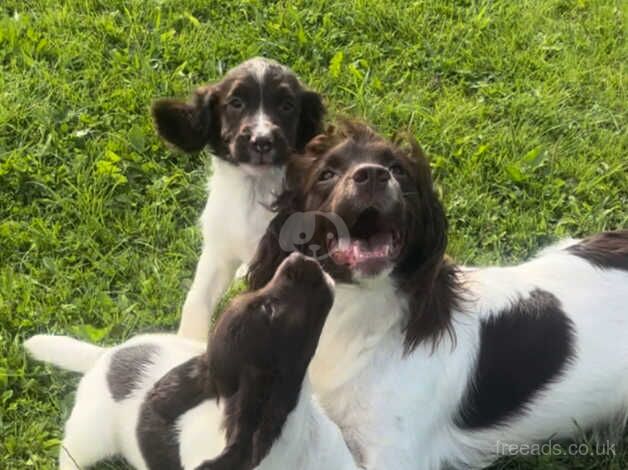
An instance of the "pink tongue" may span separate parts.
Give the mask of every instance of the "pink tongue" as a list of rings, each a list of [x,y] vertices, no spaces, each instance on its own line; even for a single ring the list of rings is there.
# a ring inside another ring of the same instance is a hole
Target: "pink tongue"
[[[337,263],[353,265],[366,261],[379,258],[385,258],[389,255],[392,248],[392,235],[389,233],[379,233],[370,237],[367,241],[358,239],[349,241],[345,240],[341,241],[337,246],[333,248],[331,256]]]

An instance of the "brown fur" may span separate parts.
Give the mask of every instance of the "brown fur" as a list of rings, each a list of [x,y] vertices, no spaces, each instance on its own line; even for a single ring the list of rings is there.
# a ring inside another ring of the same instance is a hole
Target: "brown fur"
[[[605,232],[588,237],[566,249],[575,255],[580,257],[601,268],[612,268],[624,270],[628,270],[628,229],[611,232]]]
[[[247,470],[256,467],[266,455],[279,435],[289,414],[297,405],[301,387],[309,363],[314,354],[324,323],[333,301],[333,294],[317,261],[298,255],[286,260],[266,286],[256,291],[241,295],[232,301],[223,314],[210,340],[207,354],[192,359],[172,370],[155,385],[147,400],[152,410],[167,423],[171,423],[187,410],[210,398],[224,400],[227,446],[219,456],[203,464],[201,469]]]

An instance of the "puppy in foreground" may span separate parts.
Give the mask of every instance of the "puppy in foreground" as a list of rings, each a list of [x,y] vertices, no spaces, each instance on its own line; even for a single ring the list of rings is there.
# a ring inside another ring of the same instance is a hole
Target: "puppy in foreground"
[[[210,349],[205,353],[203,344],[172,335],[141,335],[113,348],[104,348],[62,336],[36,335],[25,342],[25,347],[34,358],[85,374],[79,385],[73,410],[67,422],[59,461],[61,470],[85,468],[109,457],[121,455],[137,469],[193,469],[199,467],[208,470],[280,469],[292,460],[307,462],[305,455],[312,452],[333,455],[344,451],[332,424],[320,419],[320,411],[315,412],[305,375],[333,300],[333,282],[314,260],[295,253],[283,262],[270,282],[261,289],[234,299],[223,315],[212,338]],[[301,431],[314,425],[308,422],[314,418],[316,426],[328,429],[314,446]],[[264,460],[274,443],[274,457]],[[305,400],[299,400],[303,386]],[[330,446],[340,449],[330,453]]]
[[[220,82],[198,88],[191,102],[174,99],[158,99],[151,108],[158,134],[171,145],[185,152],[194,153],[208,147],[212,154],[212,175],[209,180],[209,196],[201,217],[203,245],[193,282],[184,303],[179,333],[184,337],[203,341],[207,339],[210,316],[241,264],[249,261],[272,216],[268,208],[283,183],[285,165],[290,154],[302,152],[306,143],[322,130],[322,122],[325,111],[320,94],[306,89],[290,69],[272,60],[261,58],[253,58],[231,69]]]

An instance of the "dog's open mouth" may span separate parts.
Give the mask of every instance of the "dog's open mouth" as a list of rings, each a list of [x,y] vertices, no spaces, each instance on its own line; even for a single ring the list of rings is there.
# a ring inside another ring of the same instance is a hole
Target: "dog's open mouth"
[[[399,231],[394,227],[392,223],[375,208],[368,208],[361,212],[349,229],[349,237],[343,236],[332,236],[328,241],[328,251],[335,262],[370,275],[375,275],[388,267],[398,256],[401,250],[401,239]]]

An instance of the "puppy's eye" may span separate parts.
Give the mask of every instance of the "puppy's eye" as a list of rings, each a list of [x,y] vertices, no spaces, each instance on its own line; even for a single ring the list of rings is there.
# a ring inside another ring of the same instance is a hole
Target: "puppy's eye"
[[[295,105],[293,101],[289,100],[284,100],[280,105],[280,110],[284,113],[288,113],[292,112],[295,108]]]
[[[319,174],[319,181],[328,181],[334,178],[336,175],[333,171],[329,170],[325,170]]]
[[[389,167],[389,171],[395,176],[404,176],[406,173],[405,169],[399,164],[394,164]]]
[[[244,101],[241,99],[237,97],[233,97],[228,101],[227,105],[232,109],[236,110],[240,110],[245,107],[244,106]]]

